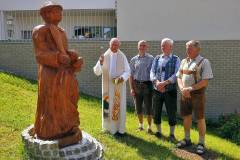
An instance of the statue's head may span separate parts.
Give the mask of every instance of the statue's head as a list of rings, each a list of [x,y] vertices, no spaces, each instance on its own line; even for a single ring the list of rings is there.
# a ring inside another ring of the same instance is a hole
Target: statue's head
[[[47,24],[57,24],[61,21],[62,17],[62,13],[63,7],[61,5],[51,1],[48,1],[44,3],[40,9],[40,14],[44,20]]]

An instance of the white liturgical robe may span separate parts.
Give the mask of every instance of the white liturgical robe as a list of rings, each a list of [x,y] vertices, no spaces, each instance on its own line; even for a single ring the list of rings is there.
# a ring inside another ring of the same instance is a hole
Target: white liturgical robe
[[[128,79],[130,75],[130,69],[126,56],[119,50],[115,53],[113,53],[109,48],[104,54],[104,61],[102,66],[98,60],[97,64],[96,64],[93,69],[95,74],[98,76],[102,75],[102,127],[103,129],[108,131],[112,134],[115,134],[117,132],[121,133],[125,133],[126,113],[126,82]],[[117,119],[112,117],[114,117],[114,101],[116,97],[116,89],[118,89],[120,94],[120,98],[119,102],[120,102],[119,112],[117,112]],[[117,77],[122,77],[124,80],[124,82],[119,84],[115,84],[113,80],[115,78],[119,78]]]

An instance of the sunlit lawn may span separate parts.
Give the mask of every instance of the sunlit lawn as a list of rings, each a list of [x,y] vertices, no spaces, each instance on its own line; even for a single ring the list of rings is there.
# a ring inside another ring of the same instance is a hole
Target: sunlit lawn
[[[152,135],[147,134],[146,131],[140,132],[136,130],[137,122],[134,112],[128,110],[127,117],[127,135],[123,138],[117,138],[111,135],[101,132],[101,109],[100,105],[101,103],[99,99],[84,95],[82,94],[78,105],[79,107],[80,117],[81,123],[80,128],[94,136],[99,141],[104,145],[104,152],[105,159],[124,159],[128,160],[149,159],[155,160],[164,159],[179,159],[174,153],[174,145],[166,140],[161,140]],[[25,153],[20,135],[22,130],[34,122],[34,116],[36,108],[37,94],[37,84],[34,82],[8,74],[0,72],[0,160],[6,160],[13,159],[11,160],[25,159]],[[240,159],[240,147],[233,143],[224,139],[220,138],[213,134],[207,133],[206,140],[207,147],[214,156],[214,159]],[[177,139],[181,139],[183,136],[183,128],[180,123],[176,128],[176,135]],[[166,137],[169,133],[168,123],[164,119],[163,124],[163,133]],[[193,142],[197,143],[198,134],[196,130],[192,130],[191,135]]]

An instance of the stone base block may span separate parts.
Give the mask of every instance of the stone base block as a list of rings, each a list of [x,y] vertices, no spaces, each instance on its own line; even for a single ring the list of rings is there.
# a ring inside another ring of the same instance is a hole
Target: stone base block
[[[29,132],[33,127],[33,125],[31,125],[22,132],[22,139],[25,146],[25,150],[26,150],[30,160],[102,160],[103,158],[103,147],[97,140],[87,133],[83,131],[82,130],[82,135],[83,137],[81,141],[79,141],[79,143],[65,147],[60,149],[58,146],[58,142],[57,140],[51,141],[49,141],[38,139],[30,135]]]

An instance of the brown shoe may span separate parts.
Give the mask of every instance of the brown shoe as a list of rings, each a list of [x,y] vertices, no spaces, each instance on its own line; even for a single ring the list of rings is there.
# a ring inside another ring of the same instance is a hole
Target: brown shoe
[[[143,131],[145,129],[142,127],[138,127],[137,130],[139,131]]]
[[[153,134],[153,131],[149,128],[148,127],[147,133],[149,134]]]

